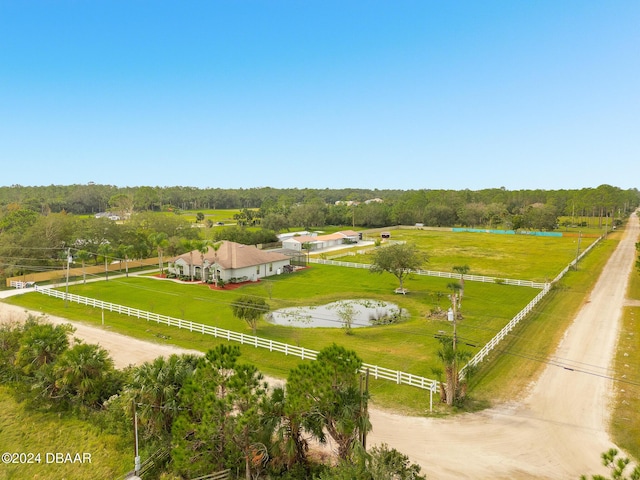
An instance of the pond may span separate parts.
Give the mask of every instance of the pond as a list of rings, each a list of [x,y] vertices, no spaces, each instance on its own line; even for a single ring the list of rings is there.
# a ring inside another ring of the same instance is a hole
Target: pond
[[[267,315],[267,321],[279,325],[299,327],[327,327],[339,328],[344,326],[345,320],[350,318],[352,328],[393,323],[397,322],[408,313],[393,303],[374,300],[358,299],[354,300],[343,300],[319,306],[291,307],[273,311]]]

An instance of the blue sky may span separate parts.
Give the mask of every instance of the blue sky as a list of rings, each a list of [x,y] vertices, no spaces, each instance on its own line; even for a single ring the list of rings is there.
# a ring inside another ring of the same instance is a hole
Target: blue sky
[[[271,187],[278,188],[480,189],[493,187],[554,189],[594,187],[604,183],[626,189],[640,186],[640,2],[608,0],[399,1],[231,0],[185,1],[139,0],[0,0],[0,185],[40,185],[96,182],[121,186],[181,186],[233,188]]]

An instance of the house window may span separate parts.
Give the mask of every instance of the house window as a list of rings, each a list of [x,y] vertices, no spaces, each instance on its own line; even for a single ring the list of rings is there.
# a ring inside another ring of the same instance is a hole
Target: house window
[[[273,270],[273,263],[270,263],[269,266],[269,272],[272,272]]]
[[[260,265],[256,266],[256,274],[259,274],[260,272]]]

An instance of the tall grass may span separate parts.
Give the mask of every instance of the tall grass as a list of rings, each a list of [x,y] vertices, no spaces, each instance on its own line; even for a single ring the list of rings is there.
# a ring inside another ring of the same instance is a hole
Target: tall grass
[[[624,308],[619,341],[614,366],[614,370],[617,380],[614,384],[614,402],[611,420],[612,433],[615,443],[623,448],[640,462],[640,399],[640,306],[631,306]],[[634,269],[630,279],[628,297],[636,305],[640,302],[640,273],[639,269]]]
[[[114,435],[102,432],[90,422],[78,419],[68,414],[46,413],[30,410],[22,403],[18,403],[11,395],[6,387],[0,387],[0,453],[33,453],[32,459],[33,463],[0,464],[0,477],[4,479],[79,479],[93,478],[97,479],[118,478],[133,468],[133,448]],[[71,454],[73,458],[77,452],[85,459],[89,459],[82,454],[89,454],[91,462],[77,463],[55,463],[55,453]]]

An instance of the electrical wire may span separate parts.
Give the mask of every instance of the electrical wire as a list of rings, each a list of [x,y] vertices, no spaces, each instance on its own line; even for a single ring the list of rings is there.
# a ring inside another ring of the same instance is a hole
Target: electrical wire
[[[640,386],[640,381],[631,380],[620,377],[627,374],[610,368],[554,356],[546,356],[539,353],[497,347],[492,350],[505,354],[519,357],[524,359],[562,368],[566,370],[595,376],[630,385]],[[127,288],[134,288],[161,295],[180,296],[180,293],[174,293],[139,285],[134,285],[129,282],[125,282],[112,278],[112,282],[127,285]],[[197,300],[217,305],[233,306],[235,302],[203,297],[193,297]],[[316,314],[310,318],[344,325],[344,321],[331,316]],[[479,348],[483,341],[461,336],[456,336],[468,346]],[[467,328],[492,332],[494,334],[498,333],[492,329],[478,325],[463,324],[458,326],[461,331]],[[35,269],[42,271],[59,270],[59,267],[51,266],[34,267],[33,265],[21,265],[21,267]],[[522,339],[526,341],[527,337],[510,333],[508,338]],[[103,279],[102,274],[86,274],[91,279]],[[430,336],[429,332],[415,330],[414,335]],[[370,324],[353,321],[351,326],[370,326]],[[25,257],[0,257],[0,259],[7,258],[25,259]],[[127,261],[113,256],[114,261]],[[42,250],[56,250],[51,248],[42,248]],[[469,301],[474,297],[464,296]],[[301,281],[293,283],[307,284]],[[252,305],[246,305],[250,308],[256,308]],[[255,298],[263,298],[255,294]],[[0,265],[15,266],[1,263]],[[95,258],[101,255],[93,254]],[[379,293],[387,291],[380,289]],[[487,317],[497,319],[500,317]],[[63,252],[65,249],[57,249]]]

